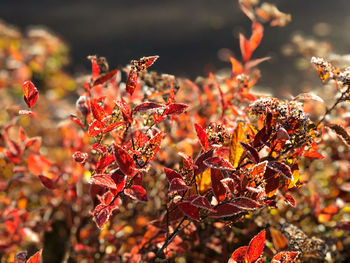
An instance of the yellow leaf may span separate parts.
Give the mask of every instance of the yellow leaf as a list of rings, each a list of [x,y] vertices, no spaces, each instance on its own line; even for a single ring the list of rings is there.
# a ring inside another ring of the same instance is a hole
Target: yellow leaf
[[[243,126],[243,124],[244,123],[240,122],[237,125],[237,127],[233,134],[231,138],[229,149],[229,160],[234,167],[237,167],[244,152],[244,150],[240,144],[239,141],[246,142],[247,140],[245,137]]]
[[[202,174],[196,176],[196,180],[198,188],[200,193],[204,192],[210,188],[211,186],[211,176],[210,169],[206,169]]]
[[[298,181],[299,181],[300,177],[300,175],[299,170],[294,170],[293,173],[293,180],[290,180],[288,187],[288,189],[293,188]]]

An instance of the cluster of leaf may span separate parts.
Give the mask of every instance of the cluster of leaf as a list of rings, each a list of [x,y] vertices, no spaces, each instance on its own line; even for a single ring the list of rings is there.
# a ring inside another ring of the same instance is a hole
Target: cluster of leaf
[[[110,70],[105,59],[90,55],[92,72],[80,91],[75,114],[67,115],[73,111],[64,101],[52,102],[42,93],[29,81],[23,82],[24,103],[30,108],[8,112],[0,128],[0,222],[0,245],[7,262],[26,262],[28,247],[34,253],[33,244],[43,249],[44,260],[52,261],[58,252],[61,260],[96,262],[158,262],[185,259],[189,262],[301,262],[335,257],[345,259],[338,253],[348,245],[342,231],[336,231],[340,241],[327,245],[324,239],[335,240],[329,233],[337,229],[349,231],[347,216],[349,197],[349,155],[345,148],[350,138],[346,129],[350,118],[341,118],[348,109],[338,109],[337,105],[348,100],[348,71],[336,69],[324,59],[313,59],[322,80],[333,79],[341,83],[338,92],[340,97],[316,124],[311,121],[307,112],[307,101],[323,101],[313,94],[302,94],[291,101],[254,95],[250,90],[257,82],[260,75],[256,66],[268,58],[252,59],[253,52],[259,45],[263,36],[263,26],[254,18],[263,12],[241,0],[244,12],[259,12],[250,16],[252,20],[252,33],[249,39],[240,34],[241,61],[237,58],[231,57],[232,75],[220,80],[213,74],[194,83],[189,80],[147,71],[159,56],[143,57],[124,69],[125,77],[118,68]],[[330,174],[324,179],[319,179],[322,169],[334,163]],[[343,149],[334,143],[336,133],[344,139]],[[38,251],[28,262],[38,262],[42,251]],[[3,98],[7,97],[8,89],[2,89]],[[57,107],[62,109],[64,117],[58,114]],[[332,114],[334,121],[329,122],[327,115]],[[327,234],[316,230],[328,228]],[[330,185],[320,188],[320,182]]]
[[[0,21],[0,89],[5,87],[13,89],[12,94],[16,95],[20,95],[20,88],[23,82],[29,79],[35,79],[36,83],[48,90],[53,90],[58,97],[61,97],[75,89],[76,85],[72,77],[63,71],[63,67],[68,64],[68,49],[64,42],[46,29],[38,27],[32,27],[23,33],[13,26]]]

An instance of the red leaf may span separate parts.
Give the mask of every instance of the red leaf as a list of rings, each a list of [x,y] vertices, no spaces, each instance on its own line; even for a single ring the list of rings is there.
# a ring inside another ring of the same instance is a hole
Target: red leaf
[[[72,156],[72,157],[76,162],[83,163],[83,165],[88,158],[88,154],[87,153],[83,153],[79,151],[75,152]]]
[[[296,207],[296,202],[293,196],[288,194],[285,194],[284,196],[286,203],[293,207]]]
[[[28,149],[30,147],[33,149],[31,150],[37,152],[41,146],[42,142],[42,141],[41,137],[33,137],[31,138],[26,140],[25,143],[25,149]]]
[[[259,45],[262,39],[263,35],[264,28],[263,27],[260,23],[256,22],[253,22],[252,27],[252,34],[249,41],[250,47],[251,52],[255,52],[254,51]]]
[[[265,237],[266,233],[265,230],[262,230],[259,234],[254,237],[250,242],[246,253],[246,258],[247,262],[253,262],[259,258],[263,251],[265,244]]]
[[[247,197],[240,197],[233,199],[230,203],[241,209],[246,210],[254,210],[258,207],[260,206],[257,202]]]
[[[190,218],[194,220],[199,221],[200,219],[199,211],[197,207],[193,205],[189,202],[180,202],[182,203],[177,203],[177,205],[184,214]]]
[[[113,130],[121,125],[125,125],[127,123],[125,122],[117,122],[113,123],[109,125],[104,129],[103,130],[103,134],[104,134]]]
[[[114,195],[118,194],[120,192],[124,189],[126,182],[126,176],[119,170],[113,170],[111,173],[111,177],[113,180],[116,186],[114,189],[116,190],[112,192],[115,194]]]
[[[251,58],[252,52],[251,48],[250,47],[250,42],[245,38],[243,34],[239,34],[240,46],[240,48],[242,56],[243,61],[246,62]]]
[[[131,95],[132,95],[137,86],[137,71],[133,69],[131,69],[129,73],[126,85],[126,92]]]
[[[193,161],[192,157],[184,153],[179,152],[179,153],[177,154],[181,156],[183,161],[183,165],[184,169],[191,170],[194,168],[198,168],[193,162]]]
[[[243,67],[241,63],[236,59],[232,57],[230,59],[232,66],[232,70],[233,76],[236,76],[242,73],[243,71]]]
[[[70,117],[71,120],[77,124],[82,128],[84,128],[84,126],[81,120],[76,116],[72,114]]]
[[[22,142],[26,141],[27,137],[23,128],[21,126],[19,129],[19,137]]]
[[[109,217],[111,216],[113,211],[119,207],[116,205],[110,205],[100,204],[96,206],[92,214],[94,217],[96,223],[99,228],[102,228],[104,224],[108,221]]]
[[[92,149],[93,149],[101,153],[102,154],[108,153],[107,152],[107,147],[98,143],[96,143],[92,145]]]
[[[228,263],[245,263],[245,256],[248,249],[248,246],[243,246],[241,247],[240,247],[234,251],[229,260]]]
[[[152,152],[154,156],[159,150],[159,149],[161,142],[163,134],[161,131],[160,131],[150,139],[147,143],[147,146]]]
[[[255,163],[259,163],[259,159],[260,160],[258,152],[253,147],[248,144],[244,143],[240,141],[240,144],[251,160]]]
[[[27,263],[39,263],[39,259],[40,259],[42,253],[42,249],[40,250],[28,259]]]
[[[56,188],[56,184],[55,181],[52,180],[52,179],[42,175],[39,175],[39,178],[44,186],[49,189],[52,190]]]
[[[31,81],[26,81],[23,83],[22,90],[23,88],[24,98],[25,102],[29,108],[32,108],[35,104],[38,98],[38,91],[37,89]]]
[[[94,184],[105,187],[107,188],[116,190],[120,192],[124,187],[125,183],[125,178],[115,176],[116,181],[108,174],[98,174],[91,176],[91,177],[89,181],[90,184]]]
[[[241,209],[231,204],[227,203],[224,204],[216,206],[218,207],[213,208],[209,215],[210,217],[215,218],[229,217],[237,214],[243,212]]]
[[[220,170],[215,169],[211,169],[211,182],[213,193],[216,199],[220,202],[224,200],[226,196],[226,189],[224,185],[222,184],[221,180],[225,178],[224,177],[221,172]]]
[[[165,119],[167,118],[164,116],[160,116],[155,113],[153,113],[154,124],[156,124],[164,120]]]
[[[186,109],[187,111],[188,105],[183,104],[179,103],[174,103],[169,105],[168,105],[164,111],[163,116],[167,115],[171,115],[175,114],[177,115],[183,113]]]
[[[171,104],[175,102],[175,94],[174,90],[173,83],[171,83],[169,94],[169,96],[167,100],[166,105],[167,105]]]
[[[96,165],[96,167],[95,169],[97,173],[102,173],[115,159],[113,155],[103,155],[99,160]]]
[[[164,168],[164,171],[166,175],[166,177],[169,183],[170,183],[174,180],[172,179],[178,178],[182,180],[182,176],[177,172],[174,170],[168,168]]]
[[[89,126],[88,135],[90,137],[94,137],[101,133],[102,132],[105,125],[103,125],[105,124],[99,121],[100,120],[96,120]]]
[[[118,107],[119,109],[122,113],[124,121],[131,123],[132,123],[132,119],[131,110],[130,106],[122,99],[121,101],[114,101]]]
[[[195,164],[198,167],[196,168],[195,169],[194,174],[197,175],[203,172],[207,169],[207,165],[203,162],[205,161],[213,156],[214,150],[215,149],[212,149],[208,151],[203,153],[196,159]]]
[[[196,123],[194,124],[197,135],[200,141],[201,146],[203,147],[204,151],[207,151],[209,147],[209,143],[208,138],[206,133],[203,129],[199,124]]]
[[[108,72],[108,73],[100,75],[93,83],[93,86],[102,84],[111,79],[119,70],[120,69],[115,69],[113,70]]]
[[[235,169],[231,164],[231,163],[226,160],[226,159],[219,157],[213,157],[206,159],[204,162],[204,164],[211,168],[212,168],[220,170],[226,170],[231,171]]]
[[[288,263],[295,262],[295,259],[299,256],[300,252],[298,251],[283,251],[281,252],[280,252],[272,258],[272,259],[271,263]]]
[[[274,171],[278,173],[288,179],[291,180],[293,179],[292,173],[290,167],[280,162],[276,161],[272,161],[268,162],[268,167]]]
[[[104,118],[108,117],[107,116],[107,114],[104,110],[98,103],[101,99],[92,98],[90,102],[91,110],[94,117],[96,119],[101,122],[103,122]]]
[[[118,145],[114,145],[114,156],[117,163],[121,171],[125,174],[129,176],[131,176],[134,172],[135,165],[134,161],[130,155],[129,156],[128,152],[119,146]]]
[[[194,198],[191,202],[191,204],[197,207],[198,207],[206,209],[211,209],[211,206],[209,202],[205,197],[198,195],[198,196]]]
[[[145,189],[141,186],[137,185],[133,185],[132,187],[124,190],[124,193],[130,197],[136,200],[143,202],[147,202],[148,200],[147,194]]]
[[[169,187],[169,191],[170,193],[172,192],[179,191],[183,191],[188,189],[192,187],[187,186],[185,182],[184,183],[183,179],[179,178],[174,178],[171,182]]]
[[[148,111],[152,110],[152,111],[156,110],[160,108],[162,108],[166,107],[162,104],[153,102],[145,102],[135,107],[133,111],[135,112],[139,112]]]
[[[145,57],[141,58],[140,61],[143,64],[144,68],[145,69],[146,69],[152,65],[153,65],[155,61],[160,57],[156,55],[157,56],[153,56]]]
[[[93,59],[92,57],[91,61],[92,67],[92,78],[94,79],[98,77],[100,72],[100,69],[96,60],[97,59]]]
[[[39,176],[39,175],[49,171],[49,170],[51,166],[51,162],[42,155],[33,153],[28,156],[28,170],[34,175]]]

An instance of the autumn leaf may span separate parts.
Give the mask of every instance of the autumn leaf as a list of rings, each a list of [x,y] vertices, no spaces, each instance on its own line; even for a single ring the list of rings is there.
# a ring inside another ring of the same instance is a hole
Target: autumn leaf
[[[213,157],[206,159],[204,162],[204,164],[211,168],[217,169],[220,170],[226,170],[230,171],[234,170],[234,167],[225,159],[221,157]]]
[[[137,75],[137,71],[133,69],[131,69],[129,73],[126,85],[126,92],[131,96],[134,92],[137,86],[137,80],[138,76]]]
[[[199,221],[200,220],[200,216],[198,208],[189,202],[180,202],[182,203],[177,203],[177,205],[184,214],[190,218],[194,220]]]
[[[121,147],[117,145],[114,145],[114,156],[117,163],[120,169],[124,174],[128,176],[132,176],[134,172],[135,165],[134,161],[130,155],[129,156],[128,152]]]
[[[42,253],[42,249],[41,249],[28,259],[27,263],[39,263],[39,259],[40,259]]]
[[[254,237],[250,242],[246,253],[246,257],[247,262],[253,262],[259,258],[263,251],[265,244],[265,230],[262,230],[259,234]]]
[[[268,163],[268,167],[286,178],[290,180],[294,179],[293,178],[292,173],[290,167],[283,163],[276,161],[271,161],[269,162]]]
[[[244,152],[244,150],[240,143],[240,142],[244,142],[248,141],[246,140],[243,128],[243,123],[239,122],[231,138],[229,149],[229,159],[232,166],[236,168],[237,167]]]
[[[201,146],[203,147],[204,151],[207,151],[209,146],[208,136],[207,135],[203,128],[200,125],[196,123],[194,124],[197,135],[200,141]]]
[[[247,197],[238,197],[234,199],[229,203],[233,205],[234,205],[239,208],[243,210],[254,210],[260,206],[257,202]]]
[[[147,202],[148,200],[147,194],[145,189],[142,186],[138,185],[133,185],[133,186],[129,188],[124,190],[124,193],[130,197],[136,200],[143,202]]]
[[[31,108],[35,105],[38,98],[38,91],[37,89],[31,81],[25,81],[22,86],[24,95],[24,100],[28,107]]]
[[[224,200],[226,196],[226,189],[222,183],[221,180],[225,179],[220,170],[214,169],[212,167],[211,172],[211,184],[214,195],[216,199],[220,202]]]

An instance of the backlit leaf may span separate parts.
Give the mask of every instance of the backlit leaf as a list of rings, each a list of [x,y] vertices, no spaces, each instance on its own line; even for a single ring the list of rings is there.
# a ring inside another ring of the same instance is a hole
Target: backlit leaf
[[[245,256],[248,249],[248,246],[243,246],[238,248],[232,253],[232,254],[228,262],[229,263],[245,263]]]
[[[24,100],[28,107],[31,108],[34,106],[38,98],[38,91],[37,89],[31,81],[25,81],[22,87],[24,95]]]
[[[117,163],[121,171],[125,174],[129,176],[133,175],[135,166],[134,160],[132,158],[128,153],[128,152],[121,147],[117,145],[114,145],[114,156]]]
[[[88,132],[88,136],[90,137],[94,137],[100,134],[103,130],[105,125],[103,125],[105,124],[99,121],[100,120],[96,120],[91,124],[90,124]]]
[[[244,150],[240,143],[239,144],[240,141],[245,142],[246,142],[246,140],[243,128],[243,123],[241,122],[239,122],[232,136],[230,143],[229,149],[230,153],[229,157],[230,163],[234,166],[232,167],[237,167],[244,152]]]
[[[207,151],[209,146],[208,136],[207,135],[203,128],[200,125],[196,123],[194,124],[197,135],[200,141],[201,146],[203,147],[204,151]]]
[[[250,242],[246,253],[246,260],[249,262],[253,262],[259,258],[263,251],[265,244],[265,237],[266,233],[265,230],[262,230],[259,234],[254,237]]]
[[[107,116],[107,114],[102,107],[97,103],[101,100],[100,99],[92,98],[90,102],[91,109],[92,115],[93,113],[94,118],[101,122],[103,122],[104,118],[108,117]]]
[[[137,75],[137,71],[133,69],[131,69],[129,73],[126,85],[126,92],[130,95],[132,95],[137,86],[137,81],[138,77]]]
[[[272,227],[270,227],[270,232],[275,249],[279,251],[283,249],[287,246],[288,242],[288,240],[281,232],[276,229]]]
[[[114,77],[119,70],[120,69],[115,69],[111,71],[110,71],[107,73],[101,75],[93,82],[93,86],[103,84]]]
[[[132,187],[124,190],[124,193],[130,197],[139,201],[143,202],[147,202],[148,200],[147,194],[145,189],[142,186],[138,185],[133,185]]]
[[[182,113],[187,110],[188,106],[188,105],[183,104],[179,103],[171,103],[173,104],[169,104],[164,111],[163,116],[167,115],[171,115],[175,114],[177,115]]]
[[[41,249],[32,256],[28,259],[27,263],[39,263],[39,259],[40,259],[42,253],[42,249]]]

